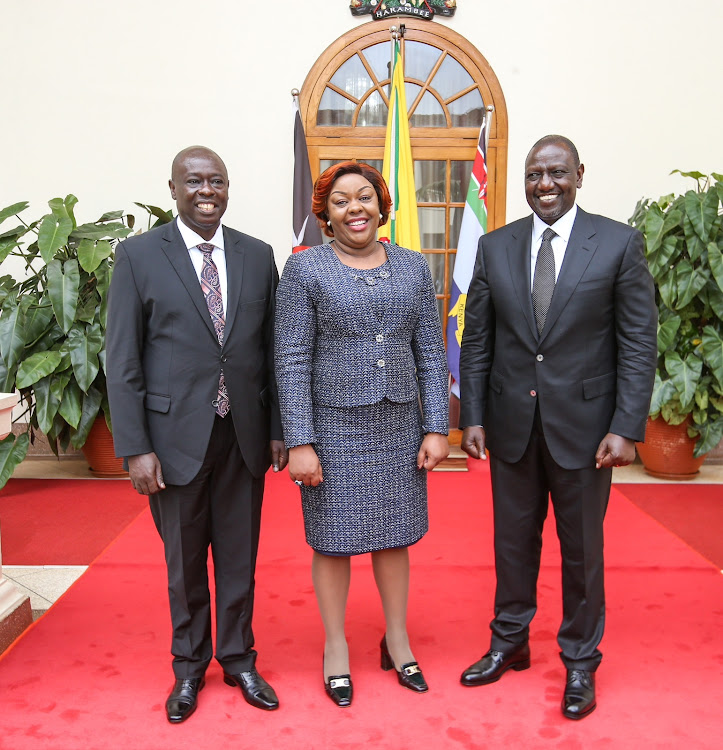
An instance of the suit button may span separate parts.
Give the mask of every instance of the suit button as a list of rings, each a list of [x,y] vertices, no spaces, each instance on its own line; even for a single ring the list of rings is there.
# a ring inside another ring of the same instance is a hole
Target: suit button
[[[536,397],[537,395],[537,394],[536,390],[531,390],[530,392],[530,396],[532,397]]]
[[[376,337],[376,341],[380,343],[384,341],[384,337],[382,334],[378,334]]]
[[[542,362],[544,360],[544,356],[542,354],[538,354],[537,356],[536,354],[536,359],[538,362]]]
[[[216,399],[212,401],[212,406],[215,408],[217,408],[219,403],[218,399]]]
[[[380,359],[377,361],[377,365],[380,369],[381,368],[385,367],[385,361],[384,359]]]
[[[222,356],[221,361],[222,363],[226,363],[228,358],[226,357],[228,356]]]

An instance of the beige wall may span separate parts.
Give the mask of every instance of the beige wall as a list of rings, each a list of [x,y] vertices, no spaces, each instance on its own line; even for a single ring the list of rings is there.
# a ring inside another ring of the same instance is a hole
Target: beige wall
[[[280,267],[289,252],[292,162],[290,89],[301,86],[309,69],[325,47],[345,32],[367,20],[351,17],[346,0],[289,0],[192,2],[185,0],[133,0],[116,2],[36,0],[27,3],[5,2],[2,9],[3,40],[0,85],[3,174],[0,205],[30,199],[34,216],[44,212],[47,198],[72,192],[79,196],[78,219],[89,220],[107,209],[131,209],[133,200],[171,207],[166,183],[172,156],[183,146],[198,142],[215,148],[228,163],[232,194],[225,222],[273,243]],[[673,168],[723,171],[720,29],[723,25],[720,0],[659,0],[655,3],[627,0],[563,0],[550,4],[531,1],[460,0],[456,18],[443,21],[476,45],[497,73],[507,100],[510,125],[508,220],[526,213],[521,179],[524,156],[535,138],[548,132],[562,132],[576,141],[587,169],[580,202],[586,209],[626,220],[640,195],[656,196],[686,186],[683,180],[666,176]]]

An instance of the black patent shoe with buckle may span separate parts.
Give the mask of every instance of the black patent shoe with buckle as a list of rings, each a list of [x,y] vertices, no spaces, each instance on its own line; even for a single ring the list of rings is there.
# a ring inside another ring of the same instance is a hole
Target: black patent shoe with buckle
[[[325,681],[325,692],[337,706],[344,707],[350,706],[353,698],[353,685],[349,674],[343,675],[335,675],[329,677],[328,681]]]
[[[384,636],[380,644],[381,654],[381,668],[385,671],[389,671],[395,669],[399,684],[406,688],[419,693],[425,692],[429,689],[422,672],[417,662],[411,662],[401,665],[400,670],[396,670],[393,660],[389,652],[386,642],[386,636]]]

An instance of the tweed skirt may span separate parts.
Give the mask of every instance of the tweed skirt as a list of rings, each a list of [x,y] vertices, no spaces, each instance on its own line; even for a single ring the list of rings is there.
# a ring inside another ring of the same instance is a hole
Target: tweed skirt
[[[315,406],[314,423],[317,440],[315,447],[322,466],[324,480],[318,487],[301,487],[302,505],[307,543],[316,551],[330,555],[354,555],[391,548],[405,547],[418,542],[428,529],[426,470],[417,470],[416,457],[423,438],[421,414],[417,400],[400,404],[385,400],[371,405],[348,408]]]

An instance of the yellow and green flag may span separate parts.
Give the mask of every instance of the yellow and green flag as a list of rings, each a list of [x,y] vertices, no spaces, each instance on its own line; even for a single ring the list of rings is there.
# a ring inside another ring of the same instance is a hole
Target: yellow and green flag
[[[392,243],[417,251],[421,251],[421,246],[414,179],[414,167],[412,157],[403,68],[399,39],[394,39],[393,46],[392,80],[389,101],[389,111],[386,135],[383,166],[383,175],[388,185],[392,200],[392,208],[388,225],[380,228],[380,233],[390,238]]]

